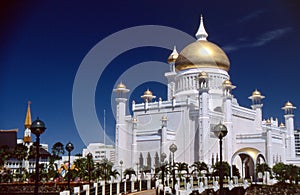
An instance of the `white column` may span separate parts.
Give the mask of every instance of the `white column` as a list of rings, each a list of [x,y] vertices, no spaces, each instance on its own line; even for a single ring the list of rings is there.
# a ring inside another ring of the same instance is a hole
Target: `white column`
[[[294,128],[294,115],[290,114],[286,115],[284,115],[285,119],[286,126],[287,132],[287,156],[290,158],[294,158],[296,157],[295,152],[295,145]]]
[[[116,98],[117,105],[116,106],[116,137],[115,135],[116,151],[115,155],[116,159],[116,162],[120,162],[118,161],[123,160],[125,164],[128,164],[128,156],[130,156],[130,154],[128,154],[128,150],[129,150],[126,140],[123,138],[128,136],[126,129],[126,123],[125,119],[126,113],[126,103],[127,99],[125,98]]]
[[[266,128],[267,133],[267,137],[266,141],[267,149],[266,147],[267,151],[266,150],[267,157],[267,164],[271,167],[273,165],[272,150],[272,132],[271,127],[270,125],[272,124],[267,124],[267,130]]]

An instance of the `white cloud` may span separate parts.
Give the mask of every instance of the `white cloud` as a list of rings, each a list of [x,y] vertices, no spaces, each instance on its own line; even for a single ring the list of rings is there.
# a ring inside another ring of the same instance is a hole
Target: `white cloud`
[[[237,50],[241,48],[246,48],[259,47],[264,45],[274,40],[278,39],[284,35],[292,31],[292,28],[290,27],[285,27],[287,28],[282,28],[266,32],[255,38],[254,40],[245,38],[239,38],[237,42],[233,44],[222,47],[226,52],[231,52]]]

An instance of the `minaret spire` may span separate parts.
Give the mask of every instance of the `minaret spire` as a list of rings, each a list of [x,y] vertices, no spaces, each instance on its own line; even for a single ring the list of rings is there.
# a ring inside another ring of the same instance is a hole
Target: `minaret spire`
[[[208,35],[204,27],[202,14],[201,13],[200,21],[200,25],[198,30],[196,34],[197,39],[200,40],[205,40],[206,42]]]
[[[31,113],[30,108],[31,101],[28,101],[28,104],[26,116],[24,125],[26,129],[28,128],[29,129],[32,123],[31,117]]]

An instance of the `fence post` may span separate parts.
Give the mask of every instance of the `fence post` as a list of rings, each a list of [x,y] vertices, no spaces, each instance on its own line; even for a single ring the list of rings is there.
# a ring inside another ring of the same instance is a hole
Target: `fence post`
[[[103,181],[102,186],[102,195],[105,195],[105,183],[106,185],[105,181]]]
[[[95,191],[95,195],[98,195],[98,183],[96,183],[98,182],[94,183]]]
[[[127,190],[126,187],[126,179],[124,182],[124,192],[126,195]]]
[[[112,195],[112,182],[110,182],[110,195]]]
[[[117,185],[117,194],[120,194],[120,182],[118,180]]]
[[[80,193],[80,187],[74,187],[74,195],[79,195]]]
[[[83,190],[85,190],[86,191],[86,195],[90,195],[90,188],[89,184],[85,184],[87,185],[83,185]]]
[[[134,181],[132,179],[131,184],[131,192],[134,192]]]

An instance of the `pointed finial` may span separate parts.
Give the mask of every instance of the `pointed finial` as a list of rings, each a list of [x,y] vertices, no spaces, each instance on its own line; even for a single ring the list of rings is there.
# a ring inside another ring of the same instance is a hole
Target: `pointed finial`
[[[31,101],[28,101],[27,113],[26,114],[25,123],[24,124],[25,128],[30,128],[31,124],[32,124],[31,115],[30,107]]]
[[[196,36],[198,40],[207,40],[208,35],[204,27],[202,14],[201,13],[200,21],[200,25],[198,30],[196,34]]]
[[[174,46],[173,50],[169,57],[168,58],[168,63],[175,62],[178,57],[179,54],[178,53],[176,49],[176,46]]]

